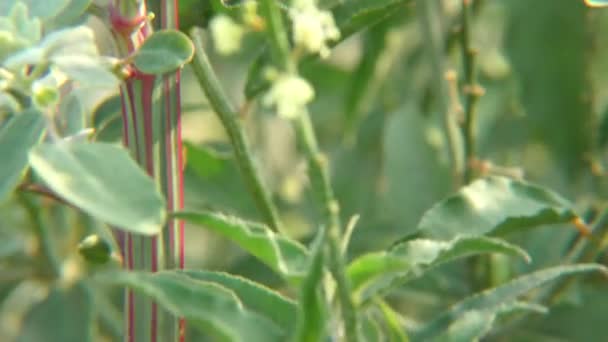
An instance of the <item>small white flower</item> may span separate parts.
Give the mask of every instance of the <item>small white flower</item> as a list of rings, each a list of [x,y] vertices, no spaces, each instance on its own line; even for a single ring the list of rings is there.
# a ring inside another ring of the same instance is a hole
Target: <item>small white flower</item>
[[[298,76],[289,74],[280,74],[274,79],[270,89],[263,99],[263,103],[267,106],[276,106],[277,114],[281,117],[290,119],[297,118],[305,110],[305,106],[314,98],[314,89],[306,80]]]
[[[229,55],[234,53],[239,50],[243,36],[245,32],[244,28],[229,17],[225,15],[218,15],[211,20],[210,25],[211,32],[215,47],[220,54]]]
[[[313,53],[319,53],[322,58],[329,56],[329,48],[327,44],[330,41],[337,41],[340,37],[340,33],[336,25],[332,14],[328,11],[322,11],[317,8],[314,0],[294,0],[289,13],[293,26],[293,39],[295,44],[303,48],[308,52]]]

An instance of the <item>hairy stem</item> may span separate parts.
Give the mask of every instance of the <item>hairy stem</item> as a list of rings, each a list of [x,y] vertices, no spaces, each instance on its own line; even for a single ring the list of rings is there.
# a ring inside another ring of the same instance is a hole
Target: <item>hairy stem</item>
[[[192,62],[192,66],[197,79],[201,87],[204,91],[212,108],[217,114],[222,124],[228,135],[234,150],[235,158],[255,203],[263,217],[264,221],[275,231],[282,231],[282,225],[276,208],[271,199],[271,195],[264,185],[261,177],[257,171],[254,164],[254,158],[252,153],[246,136],[237,114],[221,86],[210,64],[202,45],[201,34],[195,27],[190,34],[195,46],[195,56]]]

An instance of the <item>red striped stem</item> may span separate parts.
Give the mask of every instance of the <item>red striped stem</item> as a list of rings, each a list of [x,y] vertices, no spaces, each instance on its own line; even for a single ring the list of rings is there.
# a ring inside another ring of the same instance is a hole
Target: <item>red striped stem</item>
[[[157,186],[164,194],[167,201],[167,211],[174,211],[183,208],[183,165],[180,123],[180,72],[158,76],[145,74],[131,67],[128,77],[121,88],[123,128],[123,142],[130,150],[134,158],[156,182]],[[151,238],[128,234],[123,240],[123,251],[128,269],[155,272],[162,269],[184,268],[184,231],[183,223],[175,220],[170,220],[160,235]],[[127,290],[125,305],[125,340],[130,342],[141,341],[184,341],[184,322],[157,308],[156,304],[147,299]],[[110,8],[110,18],[115,36],[124,56],[132,55],[152,32],[145,0],[114,0]],[[161,28],[177,28],[177,0],[160,0]]]

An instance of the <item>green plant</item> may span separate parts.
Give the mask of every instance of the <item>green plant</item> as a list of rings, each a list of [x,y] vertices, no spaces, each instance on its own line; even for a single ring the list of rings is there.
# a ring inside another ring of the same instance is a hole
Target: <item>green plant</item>
[[[588,318],[598,316],[605,304],[608,212],[603,164],[607,120],[600,110],[605,103],[603,71],[606,49],[592,33],[603,30],[603,12],[586,8],[582,2],[527,1],[349,0],[234,1],[56,0],[42,2],[10,0],[0,4],[0,303],[0,340],[15,341],[433,341],[589,339],[601,335],[602,324]],[[569,21],[567,25],[552,25],[553,17]],[[587,1],[590,6],[603,6],[603,1]]]

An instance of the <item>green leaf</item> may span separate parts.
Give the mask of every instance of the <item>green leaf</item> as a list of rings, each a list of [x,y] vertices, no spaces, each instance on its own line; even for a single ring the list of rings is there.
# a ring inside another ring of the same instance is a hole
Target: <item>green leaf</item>
[[[491,313],[487,313],[483,311],[471,310],[473,311],[468,311],[462,314],[461,317],[449,326],[445,333],[433,340],[440,342],[446,342],[477,341],[491,330],[493,324],[496,318],[496,315]]]
[[[500,235],[544,224],[551,224],[567,222],[576,217],[568,201],[551,191],[529,183],[501,177],[488,177],[474,182],[438,203],[425,213],[418,226],[422,233],[430,237],[441,239],[450,239],[459,235],[470,235],[475,236],[487,234]]]
[[[121,107],[122,105],[120,96],[112,96],[100,104],[95,110],[92,116],[92,123],[95,130],[95,141],[118,142],[122,141],[123,129],[123,124],[121,116]]]
[[[54,31],[44,37],[38,46],[43,50],[46,57],[52,60],[55,58],[60,58],[68,56],[97,56],[99,55],[95,41],[95,35],[92,29],[86,26],[82,25],[80,26],[72,27]]]
[[[155,33],[149,37],[139,49],[134,58],[134,64],[140,71],[150,74],[160,74],[172,71],[182,66],[187,63],[192,59],[194,52],[194,47],[187,35],[175,30],[163,30]]]
[[[79,55],[75,56],[67,56],[54,57],[53,61],[58,68],[66,74],[72,80],[79,82],[80,85],[87,86],[106,87],[110,88],[118,86],[120,81],[110,69],[110,66],[102,62],[99,58]]]
[[[388,17],[390,14],[398,12],[402,15],[402,13],[411,0],[351,0],[345,1],[331,9],[333,15],[336,23],[339,28],[342,35],[341,40]]]
[[[166,216],[164,201],[151,178],[133,161],[126,150],[116,145],[102,143],[84,144],[79,143],[65,144],[43,144],[34,149],[29,156],[30,164],[44,182],[57,194],[94,217],[130,232],[148,235],[159,234]]]
[[[588,16],[600,13],[591,13],[582,1],[571,1],[537,0],[534,7],[526,0],[505,1],[507,24],[504,30],[504,41],[503,48],[516,77],[519,99],[526,115],[520,129],[525,132],[525,141],[535,141],[542,142],[551,159],[552,165],[547,167],[552,171],[568,179],[584,174],[589,168],[588,161],[580,157],[591,153],[595,148],[594,136],[588,130],[596,124],[596,109],[591,101],[572,89],[591,89],[600,75],[592,78],[585,76],[604,72],[602,67],[597,68],[594,62],[605,58],[599,56],[590,59],[587,53],[592,40],[588,35],[587,27],[593,27],[594,32],[598,28]],[[523,167],[536,168],[538,159]],[[538,28],[551,28],[550,35]],[[555,18],[560,18],[561,25],[555,25]],[[537,49],[538,45],[544,47],[541,54]],[[572,51],[564,55],[562,51]]]
[[[45,131],[46,125],[45,119],[42,114],[34,110],[30,110],[14,116],[0,128],[0,158],[2,161],[0,164],[0,203],[12,191],[20,180],[28,163],[28,154],[30,149],[39,143]]]
[[[44,19],[52,17],[56,15],[60,12],[69,4],[69,0],[47,0],[43,1],[35,0],[4,0],[0,2],[0,13],[7,13],[15,4],[20,2],[25,4],[30,13],[31,17],[39,17]]]
[[[45,299],[32,307],[23,320],[20,330],[20,335],[13,341],[22,342],[36,342],[40,341],[51,342],[65,342],[70,341],[91,342],[95,340],[92,335],[95,323],[94,310],[94,303],[91,292],[86,286],[79,282],[68,287],[64,286],[57,286],[53,288]],[[27,296],[38,296],[30,292]]]
[[[450,174],[447,165],[442,158],[442,153],[447,147],[442,139],[442,132],[435,116],[430,118],[423,116],[422,112],[417,105],[410,103],[405,105],[387,118],[383,140],[384,151],[383,162],[383,171],[387,183],[386,200],[385,207],[388,215],[399,224],[401,234],[407,234],[414,231],[417,223],[428,208],[448,194],[450,190]]]
[[[326,236],[325,229],[321,228],[312,244],[307,274],[301,286],[300,295],[298,306],[298,318],[295,333],[294,341],[298,342],[321,341],[325,338],[326,314],[326,310],[325,303],[321,294],[320,290],[323,283],[324,269],[324,261],[325,257],[323,252],[325,243]]]
[[[348,265],[347,272],[356,301],[363,302],[381,291],[392,287],[395,283],[405,281],[420,275],[438,265],[469,256],[485,253],[501,253],[521,257],[525,260],[529,260],[528,254],[520,248],[500,239],[484,237],[458,237],[449,242],[420,239],[413,240],[402,243],[385,252],[376,252],[364,254],[353,261]]]
[[[379,308],[381,313],[384,318],[385,324],[388,331],[389,341],[400,342],[408,342],[409,340],[399,319],[399,314],[383,300],[377,299],[376,303]]]
[[[232,275],[227,273],[206,271],[192,271],[188,270],[183,272],[191,278],[208,282],[216,283],[234,292],[246,308],[273,320],[278,326],[282,327],[287,331],[291,331],[296,319],[297,309],[295,302],[264,286],[242,277]]]
[[[172,214],[175,218],[182,219],[194,224],[200,225],[207,229],[218,233],[236,243],[242,248],[256,257],[271,268],[287,278],[294,280],[300,279],[304,276],[308,255],[306,248],[297,242],[288,238],[282,236],[274,232],[262,224],[244,221],[236,218],[214,213],[207,213],[180,212]]]
[[[519,277],[503,285],[484,291],[465,299],[438,316],[419,331],[415,336],[414,340],[419,341],[424,341],[431,340],[436,336],[449,328],[449,326],[467,312],[475,310],[489,314],[504,311],[504,304],[515,301],[521,295],[533,289],[552,281],[565,276],[595,271],[600,271],[608,274],[608,268],[597,264],[581,264],[577,265],[559,266],[545,269]]]
[[[249,310],[239,300],[237,295],[230,290],[211,282],[193,279],[182,273],[169,271],[162,271],[157,273],[131,272],[112,273],[102,278],[108,282],[127,286],[138,292],[153,298],[160,305],[179,317],[183,317],[206,332],[212,331],[221,336],[222,340],[246,342],[261,342],[284,341],[284,332],[270,320]]]
[[[515,312],[520,312],[524,311],[536,313],[547,313],[546,307],[536,304],[518,301],[502,304],[498,309],[486,310],[473,310],[465,312],[456,320],[439,336],[434,340],[447,342],[474,341],[478,341],[490,331],[497,317]]]

